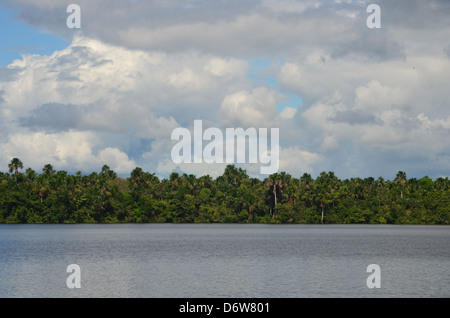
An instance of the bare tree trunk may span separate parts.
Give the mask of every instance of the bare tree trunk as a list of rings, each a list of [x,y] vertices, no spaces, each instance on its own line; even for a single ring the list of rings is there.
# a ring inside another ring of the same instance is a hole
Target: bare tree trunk
[[[274,218],[276,211],[277,200],[276,191],[276,185],[275,183],[273,187],[274,201],[274,207],[273,211],[272,218]]]
[[[321,222],[323,225],[324,211],[324,205],[325,204],[321,203],[321,213],[322,211],[321,218]]]
[[[277,205],[277,201],[276,190],[276,185],[274,185],[273,188],[274,197],[274,201],[275,207]]]

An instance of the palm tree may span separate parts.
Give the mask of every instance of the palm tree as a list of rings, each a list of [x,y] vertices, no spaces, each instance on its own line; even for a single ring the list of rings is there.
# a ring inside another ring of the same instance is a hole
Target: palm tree
[[[101,170],[100,175],[106,177],[106,179],[113,179],[117,178],[117,174],[112,170],[111,170],[109,166],[105,164],[104,166],[103,164],[102,171]]]
[[[17,158],[13,158],[10,164],[8,164],[9,171],[11,174],[14,170],[15,172],[15,178],[17,181],[18,169],[23,169],[23,164],[21,160]]]
[[[140,185],[143,178],[144,172],[141,167],[137,167],[131,172],[129,180],[131,181],[134,186],[138,186]]]
[[[323,223],[324,217],[325,207],[330,204],[334,202],[337,196],[337,191],[339,188],[339,179],[335,176],[334,172],[331,171],[327,173],[326,172],[322,172],[316,181],[316,185],[315,189],[317,202],[321,209],[321,223]]]
[[[310,174],[306,173],[304,173],[300,179],[299,190],[301,191],[300,193],[300,197],[305,203],[306,207],[311,207],[313,203],[313,199],[314,195],[313,196],[314,190],[314,180]]]
[[[47,175],[43,174],[38,176],[34,187],[34,191],[36,191],[40,198],[41,204],[43,201],[44,197],[48,196],[50,193],[51,188],[52,188],[49,180],[48,179]]]
[[[279,174],[273,174],[267,179],[266,186],[269,188],[268,191],[272,199],[271,207],[270,210],[273,218],[275,217],[276,209],[277,204],[279,199],[279,195],[277,198],[277,194],[281,195],[283,191],[284,185],[282,179],[281,179]]]
[[[55,172],[52,165],[50,164],[48,164],[44,166],[43,170],[44,174],[49,175],[47,176],[52,176],[54,173]]]
[[[400,185],[401,198],[403,198],[403,189],[407,180],[407,176],[405,172],[401,171],[399,171],[396,176],[395,182]]]
[[[36,179],[37,175],[35,171],[31,168],[28,168],[26,171],[26,175],[28,180],[33,181]]]

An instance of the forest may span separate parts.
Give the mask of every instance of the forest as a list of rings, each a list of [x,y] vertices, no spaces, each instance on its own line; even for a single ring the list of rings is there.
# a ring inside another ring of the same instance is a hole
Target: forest
[[[52,224],[57,223],[226,223],[327,224],[411,224],[448,225],[450,221],[450,183],[448,177],[433,179],[426,176],[422,178],[408,178],[405,172],[399,171],[392,180],[371,177],[340,180],[333,172],[322,172],[315,179],[308,173],[296,177],[281,171],[262,180],[249,177],[246,171],[229,164],[223,174],[215,179],[207,175],[198,177],[194,175],[172,173],[168,179],[160,179],[153,173],[146,172],[137,166],[127,178],[121,178],[105,164],[101,171],[85,175],[79,172],[72,176],[65,171],[55,171],[50,163],[39,173],[30,168],[23,172],[23,163],[16,157],[8,165],[9,173],[0,172],[0,222],[9,224],[32,223]]]

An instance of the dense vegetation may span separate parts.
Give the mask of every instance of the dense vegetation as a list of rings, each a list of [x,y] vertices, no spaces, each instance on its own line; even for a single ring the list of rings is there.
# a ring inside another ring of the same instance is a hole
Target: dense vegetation
[[[432,179],[428,177],[407,179],[406,173],[400,171],[392,181],[381,178],[356,178],[341,180],[331,172],[322,172],[316,179],[305,173],[298,179],[282,171],[263,180],[248,177],[246,171],[231,165],[227,166],[222,176],[214,179],[209,176],[197,177],[193,175],[172,173],[169,179],[160,180],[155,174],[145,172],[140,168],[134,169],[128,178],[119,178],[106,164],[99,173],[69,175],[66,171],[55,171],[49,163],[40,174],[29,168],[22,174],[23,163],[15,157],[9,165],[9,173],[0,173],[0,223],[108,223],[125,222],[134,223],[161,222],[184,223],[328,223],[424,224],[450,224],[450,183],[448,178]]]

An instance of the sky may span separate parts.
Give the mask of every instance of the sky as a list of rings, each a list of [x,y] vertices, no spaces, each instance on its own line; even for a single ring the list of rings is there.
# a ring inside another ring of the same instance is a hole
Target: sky
[[[381,177],[392,180],[398,171],[405,171],[408,177],[445,177],[450,175],[450,0],[377,0],[371,1],[323,0],[145,0],[0,0],[0,171],[7,171],[8,164],[14,156],[39,173],[48,162],[56,169],[87,174],[100,171],[104,163],[125,178],[136,166],[164,178],[175,172],[217,177],[223,173],[226,164],[176,164],[171,157],[173,129],[183,127],[193,130],[194,120],[202,120],[205,127],[230,128],[279,128],[279,169],[299,178],[305,172],[317,177],[322,171],[332,171],[341,179],[359,177]],[[81,28],[69,28],[67,7],[73,3],[80,6]],[[369,4],[379,4],[381,28],[368,28]],[[249,175],[262,178],[258,164],[239,164]]]

